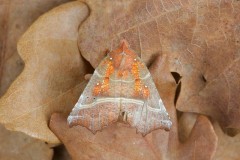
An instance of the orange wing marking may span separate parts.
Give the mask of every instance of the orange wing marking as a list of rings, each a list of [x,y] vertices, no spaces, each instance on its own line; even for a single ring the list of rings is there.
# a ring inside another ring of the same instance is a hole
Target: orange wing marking
[[[137,97],[144,97],[142,98],[147,99],[149,97],[150,93],[150,92],[147,86],[144,86],[141,81],[139,77],[139,64],[141,67],[141,63],[135,60],[134,61],[134,62],[132,66],[132,70],[131,71],[135,79],[134,90],[134,95]]]
[[[114,72],[114,69],[113,64],[111,60],[111,59],[104,62],[107,66],[105,73],[105,75],[102,83],[101,84],[99,83],[96,84],[93,90],[93,95],[96,96],[97,96],[101,94],[106,93],[109,91],[109,81],[110,77],[109,79],[110,75]]]

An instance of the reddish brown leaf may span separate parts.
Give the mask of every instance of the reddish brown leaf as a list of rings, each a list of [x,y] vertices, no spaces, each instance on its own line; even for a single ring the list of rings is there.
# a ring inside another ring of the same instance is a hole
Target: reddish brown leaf
[[[237,1],[220,1],[215,0],[211,1],[193,0],[187,1],[169,0],[135,0],[117,3],[112,1],[86,0],[91,10],[91,14],[79,31],[79,45],[83,56],[95,67],[96,67],[102,58],[107,48],[114,48],[120,39],[124,38],[128,40],[131,46],[141,57],[148,65],[156,54],[168,54],[171,64],[171,71],[178,72],[182,77],[182,84],[180,96],[177,105],[177,109],[186,112],[195,112],[208,115],[219,121],[223,127],[240,128],[239,115],[240,99],[238,95],[240,91],[240,76],[239,69],[240,65],[239,56],[239,44],[240,30],[238,26],[240,19],[240,3]]]
[[[238,160],[240,156],[239,150],[240,144],[240,136],[239,134],[234,136],[235,137],[231,137],[228,135],[223,133],[223,132],[218,123],[214,122],[213,127],[214,125],[214,129],[218,138],[218,144],[217,148],[216,153],[213,158],[215,160],[227,160],[225,159],[234,160]],[[186,141],[186,140],[190,133],[197,118],[197,115],[192,113],[184,113],[181,117],[179,121],[179,132],[181,136],[182,137],[180,137],[182,141]]]

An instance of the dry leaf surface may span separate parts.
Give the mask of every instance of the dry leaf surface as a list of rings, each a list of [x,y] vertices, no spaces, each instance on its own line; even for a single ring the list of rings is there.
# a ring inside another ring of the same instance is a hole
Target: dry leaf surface
[[[238,160],[240,156],[239,150],[240,144],[240,135],[238,134],[232,137],[231,137],[223,132],[218,123],[214,122],[213,125],[215,132],[218,138],[218,143],[215,155],[214,154],[213,160]],[[182,142],[183,141],[187,141],[186,140],[190,133],[192,129],[197,118],[197,115],[192,113],[183,113],[179,121],[179,132],[181,132],[182,133],[180,138]]]
[[[216,153],[213,159],[216,160],[227,160],[225,159],[234,160],[239,160],[240,154],[239,150],[240,146],[240,134],[235,135],[234,137],[230,137],[229,135],[225,134],[217,123],[214,123],[214,129],[218,137],[219,141],[218,140],[218,145]]]
[[[77,39],[78,27],[88,14],[88,9],[86,5],[80,2],[70,2],[72,3],[65,4],[52,10],[39,18],[28,30],[21,38],[18,44],[18,50],[21,57],[25,63],[25,67],[22,73],[13,83],[9,89],[0,101],[0,120],[8,129],[23,132],[31,136],[53,144],[59,143],[58,138],[48,129],[48,121],[52,113],[57,111],[60,112],[69,113],[69,112],[77,99],[84,85],[83,80],[84,75],[88,67],[85,63],[80,55],[77,43]]]
[[[22,60],[17,52],[17,42],[19,38],[27,29],[33,22],[35,20],[43,13],[56,6],[60,4],[69,1],[67,0],[53,0],[49,1],[35,0],[36,1],[22,0],[13,1],[5,0],[1,0],[0,5],[0,78],[0,96],[4,95],[3,94],[16,77],[20,74],[24,66],[24,64]]]
[[[35,1],[23,0],[14,1],[2,0],[0,3],[0,68],[0,96],[2,96],[12,82],[19,74],[22,71],[24,64],[22,60],[17,52],[17,42],[21,36],[33,22],[35,20],[43,13],[56,6],[67,1],[68,0],[59,0],[45,1],[39,0]],[[15,159],[24,160],[40,160],[44,159],[45,160],[52,159],[53,154],[53,150],[47,145],[41,141],[37,140],[26,135],[18,132],[8,131],[2,126],[0,128],[0,159],[9,160],[17,160]]]
[[[91,14],[79,30],[79,45],[83,56],[95,67],[103,56],[106,50],[114,48],[120,39],[124,38],[128,40],[131,46],[141,57],[148,65],[157,54],[165,54],[169,55],[171,63],[171,70],[179,73],[182,77],[182,84],[180,96],[177,105],[177,109],[186,112],[194,112],[208,115],[219,121],[222,127],[240,128],[240,123],[239,118],[240,98],[238,94],[240,91],[240,73],[239,71],[240,63],[239,59],[240,55],[240,30],[239,26],[240,16],[240,1],[225,1],[211,0],[213,1],[197,0],[182,1],[176,0],[144,0],[140,1],[136,0],[114,2],[110,0],[85,0],[91,10]]]
[[[7,130],[1,125],[0,128],[0,156],[1,160],[47,160],[51,160],[53,155],[53,150],[49,148],[49,146],[43,142],[30,137],[22,133],[9,131]]]
[[[110,159],[129,160],[135,159],[142,160],[151,160],[168,159],[185,160],[189,159],[208,160],[212,159],[217,146],[217,138],[210,122],[205,116],[199,116],[186,143],[180,143],[178,139],[178,127],[177,123],[176,110],[174,106],[174,98],[176,86],[175,82],[169,71],[166,56],[161,57],[163,58],[158,58],[156,62],[151,68],[151,72],[158,88],[161,96],[173,122],[173,126],[169,133],[163,130],[158,130],[153,132],[145,137],[143,137],[139,134],[136,134],[136,130],[134,128],[130,128],[127,124],[118,123],[107,128],[95,135],[85,128],[78,126],[71,128],[70,129],[67,123],[66,116],[56,113],[51,116],[50,127],[52,130],[65,145],[74,160],[86,159],[101,159],[106,160]],[[157,75],[161,74],[166,75],[160,77]]]

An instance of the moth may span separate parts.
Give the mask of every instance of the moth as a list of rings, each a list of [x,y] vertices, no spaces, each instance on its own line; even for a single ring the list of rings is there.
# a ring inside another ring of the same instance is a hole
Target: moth
[[[119,48],[110,52],[101,62],[94,72],[91,78],[72,111],[68,117],[68,122],[70,127],[78,125],[85,127],[94,133],[120,120],[127,123],[131,126],[136,128],[137,132],[142,134],[144,136],[154,130],[161,128],[161,129],[170,130],[172,123],[157,90],[150,73],[146,66],[133,50],[130,49],[127,41],[123,40]]]

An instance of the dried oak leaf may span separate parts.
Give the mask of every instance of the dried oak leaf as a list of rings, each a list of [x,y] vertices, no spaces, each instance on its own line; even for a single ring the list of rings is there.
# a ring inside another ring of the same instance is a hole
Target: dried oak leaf
[[[225,134],[217,123],[214,123],[214,129],[218,137],[218,144],[215,156],[214,155],[214,160],[227,160],[225,159],[234,160],[239,160],[240,154],[239,150],[240,146],[240,134],[235,135],[234,137],[230,137],[229,135]]]
[[[68,0],[60,0],[44,1],[40,0],[32,1],[26,0],[16,1],[2,0],[0,3],[0,68],[0,96],[2,96],[9,86],[13,81],[20,73],[23,69],[24,65],[22,60],[17,52],[17,42],[21,36],[33,22],[35,20],[43,13],[54,7]],[[18,132],[13,132],[8,131],[2,126],[0,126],[0,154],[1,160],[17,160],[15,159],[24,160],[36,160],[34,159],[45,160],[52,159],[53,152],[48,145],[40,141]]]
[[[18,132],[14,132],[6,130],[1,124],[0,126],[0,156],[1,160],[47,160],[51,160],[53,155],[53,150],[49,148],[49,146],[43,142],[30,137],[22,133]]]
[[[238,160],[240,156],[239,150],[240,144],[240,135],[238,134],[233,137],[231,137],[228,135],[223,133],[223,132],[218,123],[214,122],[213,125],[215,132],[218,138],[218,144],[215,155],[214,155],[213,159],[216,160],[228,160],[226,159],[233,160]],[[183,113],[179,121],[179,131],[182,133],[180,139],[183,141],[185,141],[189,135],[197,118],[197,115],[192,113]]]
[[[182,77],[181,81],[182,85],[179,99],[177,103],[177,109],[186,112],[194,112],[208,115],[219,121],[222,127],[240,128],[240,123],[239,119],[240,115],[240,96],[237,95],[240,91],[240,69],[239,71],[240,63],[240,29],[239,25],[240,17],[240,1],[225,1],[211,0],[213,1],[197,0],[182,1],[176,0],[144,0],[140,1],[136,0],[114,2],[110,0],[85,0],[91,10],[91,14],[79,30],[79,45],[83,56],[95,67],[103,56],[106,49],[110,48],[114,48],[120,39],[124,38],[128,40],[131,46],[148,65],[157,54],[165,54],[169,55],[171,63],[171,71],[178,72]]]
[[[6,90],[13,81],[20,73],[23,70],[24,64],[22,60],[17,52],[17,42],[19,38],[33,22],[36,19],[43,13],[56,6],[69,0],[55,0],[47,1],[37,0],[33,1],[25,0],[17,1],[1,0],[0,5],[0,63],[0,95],[1,97]]]
[[[164,55],[162,58],[158,58],[154,64],[152,65],[150,70],[152,74],[167,110],[173,122],[173,125],[169,133],[163,130],[157,130],[149,134],[144,138],[140,134],[136,134],[136,130],[130,127],[126,124],[117,123],[106,128],[101,132],[97,132],[94,136],[90,131],[83,127],[77,126],[70,128],[67,123],[66,116],[56,113],[51,116],[50,127],[52,130],[65,145],[70,154],[74,160],[83,159],[87,160],[97,159],[108,160],[112,159],[131,160],[135,159],[142,160],[164,160],[168,159],[183,160],[193,159],[198,160],[211,160],[214,154],[217,146],[217,138],[210,122],[205,116],[199,116],[186,143],[180,143],[178,139],[178,133],[176,111],[173,100],[174,98],[176,86],[175,82],[171,75],[167,63],[168,61]]]
[[[0,122],[4,124],[7,129],[24,132],[28,135],[52,144],[60,143],[58,139],[51,131],[48,127],[48,122],[51,114],[56,111],[60,112],[69,113],[72,107],[77,100],[81,91],[84,86],[84,74],[87,72],[88,68],[81,56],[77,44],[77,35],[79,26],[88,14],[88,8],[84,3],[78,2],[71,2],[60,6],[48,12],[39,18],[27,31],[21,38],[18,44],[18,50],[21,57],[25,63],[25,68],[19,77],[14,81],[9,89],[0,101]]]

